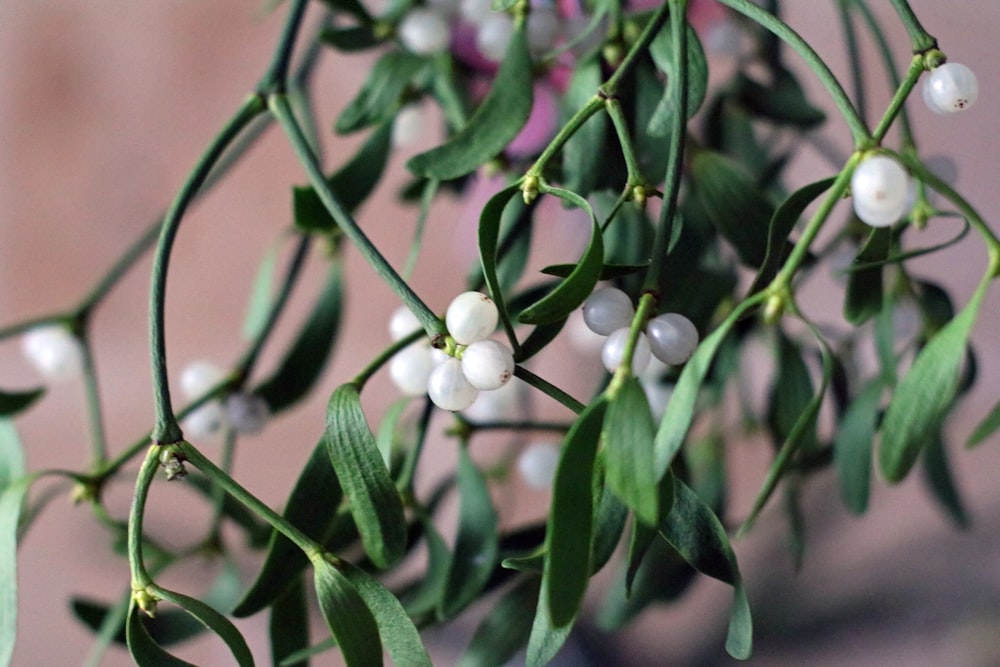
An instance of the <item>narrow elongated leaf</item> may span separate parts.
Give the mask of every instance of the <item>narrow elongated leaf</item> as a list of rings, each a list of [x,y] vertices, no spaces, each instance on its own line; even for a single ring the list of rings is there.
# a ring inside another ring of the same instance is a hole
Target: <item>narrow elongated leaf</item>
[[[431,667],[431,662],[415,625],[397,598],[379,582],[358,567],[344,563],[343,575],[355,588],[373,615],[384,647],[390,656],[395,667]]]
[[[571,625],[579,610],[591,573],[591,558],[593,519],[593,497],[592,482],[594,463],[607,404],[599,399],[582,412],[566,436],[554,481],[550,513],[546,535],[546,556],[542,586],[554,629]]]
[[[551,661],[566,642],[572,629],[573,623],[560,627],[554,625],[543,580],[528,642],[526,667],[543,667]]]
[[[665,28],[661,30],[650,44],[649,53],[658,69],[666,75],[667,83],[663,97],[649,122],[648,132],[654,136],[666,137],[670,133],[670,120],[677,111],[678,105],[678,94],[677,87],[679,80],[678,66],[674,61],[671,31]],[[708,66],[698,34],[689,24],[686,29],[687,59],[687,118],[694,116],[703,103],[707,92],[708,76]]]
[[[931,437],[923,451],[922,459],[924,476],[926,482],[933,496],[956,525],[961,528],[967,528],[970,524],[970,518],[953,477],[942,433],[938,432]]]
[[[819,109],[810,104],[797,80],[789,70],[780,67],[773,70],[774,78],[770,85],[765,86],[745,76],[739,76],[737,88],[740,102],[753,113],[775,123],[791,125],[803,129],[809,129],[822,123],[825,119],[825,114]]]
[[[165,589],[157,589],[157,593],[160,597],[181,607],[217,635],[226,643],[240,667],[252,667],[254,663],[253,657],[243,637],[232,623],[226,617],[211,606],[200,600],[189,596]]]
[[[535,303],[521,311],[518,318],[521,323],[543,325],[566,318],[570,313],[581,305],[591,293],[598,280],[603,267],[604,255],[603,239],[600,226],[589,203],[577,194],[569,191],[551,187],[548,192],[586,211],[590,217],[592,225],[590,241],[575,269],[550,293]]]
[[[563,167],[566,188],[585,196],[589,195],[601,182],[608,152],[605,148],[608,129],[608,117],[602,109],[589,118],[569,139],[563,149]],[[567,117],[587,105],[596,95],[602,80],[601,57],[597,50],[576,63],[564,99]]]
[[[798,346],[780,328],[777,334],[777,350],[775,364],[777,372],[771,389],[768,420],[772,435],[778,445],[787,440],[799,419],[808,406],[814,394],[812,382],[807,365]],[[814,446],[816,442],[815,431],[810,431],[803,442],[804,446]]]
[[[260,333],[266,325],[273,301],[274,283],[279,247],[279,243],[271,243],[267,249],[259,265],[253,283],[241,333],[244,340],[249,341],[254,340]]]
[[[350,508],[368,556],[377,567],[386,568],[398,560],[406,550],[407,530],[401,499],[385,465],[362,411],[357,386],[346,383],[334,391],[329,402],[327,413],[326,438],[327,450],[341,485],[350,502]]]
[[[416,588],[408,592],[404,601],[405,607],[410,615],[414,617],[431,612],[438,608],[443,595],[450,567],[451,554],[448,546],[435,527],[430,519],[425,519],[423,527],[423,537],[427,545],[428,561],[424,574]]]
[[[295,576],[292,583],[274,603],[270,614],[268,626],[271,650],[272,664],[282,664],[288,657],[309,647],[309,611],[305,591],[305,585],[301,576]],[[302,660],[289,663],[289,667],[308,667],[308,660]]]
[[[497,517],[484,476],[469,456],[467,449],[463,447],[459,452],[457,479],[459,499],[459,527],[446,585],[439,612],[444,619],[455,615],[475,599],[488,581],[498,559]]]
[[[707,505],[688,487],[680,479],[674,479],[674,502],[670,512],[660,526],[660,533],[690,565],[702,573],[731,585],[734,589],[734,600],[726,645],[727,652],[736,659],[748,659],[752,650],[752,620],[748,602],[736,558],[723,525]]]
[[[984,442],[1000,428],[1000,402],[998,402],[977,426],[969,437],[966,443],[966,447],[971,448],[978,446]]]
[[[645,524],[655,526],[659,520],[658,479],[655,475],[653,441],[655,434],[654,424],[644,390],[636,378],[630,378],[622,386],[619,392],[609,403],[603,427],[604,459],[606,466],[606,480],[608,485],[636,515]]]
[[[486,617],[479,624],[468,647],[458,663],[458,667],[504,667],[528,641],[533,623],[533,613],[537,603],[540,589],[540,578],[536,576],[524,576],[504,595]]]
[[[337,567],[321,557],[313,562],[315,570],[315,586],[321,611],[327,624],[333,635],[348,667],[380,667],[383,663],[383,654],[379,630],[374,616],[355,586]]]
[[[334,128],[339,133],[344,134],[388,121],[396,112],[403,94],[415,78],[428,68],[427,60],[416,55],[400,50],[393,50],[382,55],[369,70],[368,76],[357,96],[348,103],[337,119]],[[324,34],[324,39],[336,36],[327,30]],[[343,30],[339,36],[343,36]]]
[[[970,302],[946,325],[936,333],[917,356],[909,371],[897,385],[881,426],[881,441],[878,453],[880,469],[890,483],[899,482],[906,476],[930,436],[938,431],[958,388],[960,364],[964,358],[970,332],[982,304],[989,278],[983,280]]]
[[[448,180],[465,175],[499,154],[518,133],[527,121],[533,104],[532,67],[525,29],[518,29],[513,35],[490,91],[466,125],[444,144],[414,157],[407,164],[408,169],[416,175]]]
[[[376,35],[372,25],[361,25],[359,26],[348,26],[341,28],[328,28],[323,30],[320,36],[321,41],[340,51],[347,52],[359,51],[371,48],[380,43],[380,36]]]
[[[602,569],[612,557],[624,531],[628,517],[628,509],[618,496],[604,486],[600,469],[603,464],[600,451],[595,466],[595,487],[601,491],[594,518],[593,539],[591,562],[591,572],[595,573]]]
[[[0,418],[12,417],[28,408],[44,394],[44,388],[33,389],[29,391],[7,392],[0,389]]]
[[[334,521],[343,495],[340,485],[331,465],[326,440],[321,440],[316,446],[291,491],[282,516],[291,524],[314,540],[323,544]],[[308,566],[308,559],[296,545],[276,531],[272,532],[267,554],[257,578],[233,612],[236,617],[249,616],[269,605],[281,596],[289,586],[296,582],[296,574]]]
[[[881,380],[877,379],[870,382],[860,390],[841,418],[833,444],[834,465],[837,473],[841,496],[847,509],[858,516],[867,510],[870,491],[872,454],[880,401],[883,387]]]
[[[309,393],[324,370],[339,331],[343,299],[343,290],[340,263],[336,261],[331,265],[325,287],[317,300],[309,317],[276,371],[254,391],[265,400],[272,414],[281,411],[295,404]]]
[[[859,325],[880,311],[883,305],[883,270],[881,266],[876,265],[870,267],[851,271],[848,276],[844,308],[844,317],[853,324]],[[892,237],[891,228],[875,228],[871,233],[864,246],[853,262],[862,265],[886,259],[891,249]]]
[[[138,667],[197,667],[168,653],[155,642],[144,626],[140,617],[142,613],[134,603],[129,612],[126,624],[126,631],[128,647],[131,655]]]

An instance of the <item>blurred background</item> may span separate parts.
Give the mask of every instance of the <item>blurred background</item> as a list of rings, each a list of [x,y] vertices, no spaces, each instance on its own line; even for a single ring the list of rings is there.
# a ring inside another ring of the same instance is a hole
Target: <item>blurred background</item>
[[[126,3],[115,1],[6,0],[0,4],[0,327],[72,307],[173,197],[200,152],[255,84],[266,65],[284,14],[245,0]],[[772,506],[752,533],[735,545],[748,586],[757,629],[754,665],[908,665],[1000,666],[1000,438],[967,453],[960,445],[1000,394],[1000,290],[992,289],[974,333],[980,364],[979,382],[949,425],[951,461],[974,523],[965,531],[957,529],[928,497],[918,474],[894,489],[876,484],[869,515],[852,519],[842,507],[830,473],[811,479],[806,489],[807,550],[804,567],[797,574],[787,553],[785,520]],[[224,366],[238,358],[245,302],[260,258],[290,220],[290,186],[306,179],[278,132],[272,131],[223,184],[196,206],[179,235],[168,287],[167,335],[172,379],[189,362],[205,358]],[[113,601],[128,587],[128,566],[110,547],[107,533],[86,509],[59,497],[28,532],[19,557],[20,630],[14,665],[80,665],[92,637],[70,612],[70,595]],[[923,155],[948,155],[954,164],[958,188],[995,228],[1000,227],[998,92],[995,58],[1000,2],[912,0],[914,10],[950,58],[979,73],[981,97],[972,111],[953,117],[933,116],[916,97],[910,107]],[[387,289],[351,250],[347,251],[348,301],[339,346],[316,395],[258,436],[240,441],[235,477],[270,504],[279,505],[322,430],[326,397],[389,340],[385,324],[398,303]],[[677,605],[649,610],[624,633],[609,638],[586,623],[560,659],[563,665],[708,665],[733,663],[721,650],[731,589],[701,579]],[[95,314],[93,334],[110,442],[115,451],[139,439],[152,423],[146,316],[149,258],[136,267]],[[19,423],[31,469],[85,467],[88,455],[86,417],[79,385],[56,385]],[[459,201],[436,203],[413,286],[438,311],[461,289],[468,262],[474,258],[474,213]],[[360,212],[361,224],[396,266],[403,264],[413,211],[398,209],[393,196],[405,179],[404,157],[396,157],[382,189]],[[840,77],[848,73],[834,2],[788,0],[784,18],[814,44]],[[966,303],[985,265],[985,253],[972,234],[965,242],[913,264],[914,273],[949,284],[958,303]],[[182,491],[156,486],[151,497],[148,528],[170,544],[182,544],[205,528],[207,512]],[[359,87],[370,57],[329,55],[315,79],[321,118],[329,120]],[[732,449],[733,513],[744,514],[771,455],[768,442],[750,441]],[[600,373],[598,363],[556,346],[536,370],[555,381],[581,387]],[[39,380],[23,360],[16,340],[0,341],[0,386],[6,389],[34,387]],[[460,622],[430,634],[436,664],[452,664],[475,625]],[[497,491],[503,521],[546,512],[546,493]],[[306,312],[323,272],[315,261],[277,336],[286,341]],[[178,654],[201,665],[228,664],[225,650],[212,639],[195,641]],[[909,61],[908,41],[886,1],[871,4],[885,20],[901,68]],[[816,139],[846,155],[851,149],[848,131],[833,114]],[[365,398],[371,422],[396,395],[385,377],[377,377]],[[538,240],[559,261],[563,244],[577,244],[572,228],[557,222]],[[168,583],[197,592],[215,567],[207,559],[199,570],[168,574]],[[258,656],[266,656],[266,623],[259,616],[240,623]],[[817,155],[804,154],[798,171],[804,184],[831,172]],[[108,490],[111,512],[125,517],[132,476]],[[326,124],[330,164],[338,165],[356,144],[334,136]],[[889,97],[877,66],[870,76],[872,109],[882,108]],[[810,294],[806,311],[840,310],[821,288]],[[446,441],[433,451],[443,471],[454,460]],[[125,650],[106,655],[105,665],[131,665]],[[825,100],[809,74],[798,68],[815,101]],[[274,362],[283,344],[269,346],[262,368]],[[443,221],[472,220],[454,235]],[[930,229],[927,241],[949,236]],[[553,405],[539,411],[564,417]],[[328,654],[314,664],[337,664]]]

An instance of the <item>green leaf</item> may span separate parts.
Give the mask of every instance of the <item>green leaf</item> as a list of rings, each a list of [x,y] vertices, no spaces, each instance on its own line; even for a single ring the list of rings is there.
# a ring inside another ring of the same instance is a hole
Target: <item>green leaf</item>
[[[970,302],[946,325],[935,334],[917,356],[908,372],[897,385],[881,426],[881,441],[878,453],[879,467],[888,482],[897,483],[905,477],[930,437],[939,430],[958,388],[960,364],[964,358],[970,333],[977,316],[990,280],[987,275],[983,280]]]
[[[637,274],[649,268],[649,262],[639,264],[604,264],[601,270],[599,277],[599,281],[611,280],[631,275]],[[576,268],[577,264],[556,264],[544,267],[540,271],[541,273],[558,277],[566,277]]]
[[[764,262],[768,248],[768,234],[775,207],[761,190],[750,172],[730,158],[709,150],[702,150],[695,153],[691,161],[692,179],[690,196],[695,198],[716,230],[734,249],[742,262],[751,267],[760,267]]]
[[[519,29],[513,35],[499,70],[489,93],[465,126],[444,144],[411,158],[407,164],[408,169],[416,175],[448,180],[467,174],[499,154],[518,133],[527,121],[533,104],[532,67],[525,29]]]
[[[132,603],[126,623],[126,631],[128,647],[132,658],[139,667],[197,667],[168,653],[155,642],[145,627],[140,616],[142,612]]]
[[[809,371],[798,345],[787,336],[784,331],[779,329],[777,333],[775,366],[777,371],[771,388],[768,415],[768,420],[772,435],[777,444],[784,442],[790,435],[801,415],[805,412],[814,393]],[[816,435],[814,430],[805,436],[804,446],[816,446]]]
[[[324,544],[333,524],[343,493],[330,461],[325,438],[317,444],[296,482],[288,498],[283,515],[285,520],[312,539]],[[292,585],[296,583],[298,574],[308,565],[308,558],[296,545],[275,529],[271,534],[266,557],[257,578],[233,612],[236,617],[243,617],[252,615],[274,602]]]
[[[577,194],[569,191],[556,188],[547,188],[547,193],[552,194],[584,210],[589,214],[592,224],[590,241],[576,268],[550,293],[535,303],[521,311],[517,318],[520,322],[528,324],[547,324],[566,318],[570,313],[581,305],[591,293],[598,280],[603,264],[604,255],[603,240],[600,226],[589,203]]]
[[[1000,428],[1000,402],[998,402],[977,426],[969,437],[966,443],[966,448],[973,448],[983,443]]]
[[[677,65],[674,61],[671,30],[663,28],[649,45],[649,53],[658,69],[667,76],[667,84],[662,98],[649,122],[648,129],[649,134],[660,137],[669,136],[672,118],[677,111],[679,95],[676,84],[680,79]],[[708,66],[701,43],[696,32],[691,25],[687,25],[687,114],[688,120],[695,115],[703,103],[707,92],[708,80]]]
[[[249,341],[256,339],[266,326],[273,302],[273,289],[279,248],[279,244],[276,242],[269,245],[260,263],[253,283],[241,333],[244,340]]]
[[[426,59],[401,50],[393,50],[381,56],[372,66],[357,96],[351,100],[337,118],[334,128],[339,133],[344,134],[352,132],[374,125],[386,123],[394,116],[398,109],[403,95],[412,82],[429,67]],[[323,32],[323,38],[334,37],[333,31],[328,30]],[[353,38],[357,35],[346,35],[341,31],[340,37]]]
[[[871,460],[880,402],[883,386],[881,380],[877,378],[867,384],[860,390],[839,421],[837,432],[833,444],[833,455],[841,496],[847,509],[858,516],[867,510],[871,481]]]
[[[490,11],[495,13],[500,12],[504,12],[511,9],[517,4],[517,0],[491,0],[490,7]]]
[[[283,664],[286,659],[309,647],[309,612],[303,578],[296,575],[292,583],[274,603],[271,610],[268,627],[272,660],[273,665]],[[290,667],[308,667],[307,659],[286,664]]]
[[[380,667],[383,663],[383,654],[379,630],[374,616],[356,587],[339,568],[321,557],[313,562],[315,570],[315,586],[321,611],[327,624],[333,635],[348,667]]]
[[[330,399],[327,412],[326,441],[329,455],[341,485],[350,502],[350,508],[367,554],[378,568],[387,568],[399,559],[406,550],[407,530],[401,499],[385,465],[362,411],[357,387],[352,384],[345,384],[336,389]]]
[[[609,116],[601,110],[589,118],[568,140],[563,149],[563,167],[565,184],[567,189],[587,196],[600,184],[606,165]],[[599,51],[594,51],[577,62],[564,97],[564,106],[567,116],[586,106],[596,94],[602,82],[602,61]]]
[[[883,271],[880,265],[851,271],[848,275],[844,309],[844,318],[855,325],[859,325],[879,312],[883,305]],[[863,247],[855,259],[853,264],[866,264],[885,259],[890,253],[892,242],[892,233],[890,228],[874,228],[870,234]]]
[[[607,402],[598,400],[586,408],[578,417],[565,438],[553,485],[551,506],[546,535],[546,557],[542,583],[543,596],[547,602],[553,628],[562,628],[570,625],[578,613],[591,573],[591,558],[594,502],[592,483],[594,464]]]
[[[428,559],[427,567],[417,586],[406,594],[405,606],[409,614],[414,617],[435,611],[442,599],[450,568],[451,555],[448,546],[437,530],[430,518],[423,518],[423,536],[427,547]]]
[[[516,183],[502,190],[488,200],[481,212],[478,231],[478,242],[480,261],[485,281],[489,289],[490,295],[498,309],[501,322],[506,330],[516,356],[519,347],[511,324],[503,289],[498,273],[498,256],[500,229],[505,207],[520,189]]]
[[[944,510],[952,521],[960,528],[967,528],[971,522],[969,515],[954,480],[947,454],[945,443],[940,430],[930,438],[922,453],[923,472],[925,481],[933,496]]]
[[[232,623],[213,607],[198,599],[166,589],[157,588],[156,594],[163,599],[181,607],[211,630],[226,643],[240,667],[252,667],[254,663],[253,657],[243,637]]]
[[[446,585],[440,607],[440,617],[445,618],[453,617],[475,599],[485,586],[497,562],[498,554],[497,517],[484,476],[469,456],[467,448],[461,447],[459,453],[457,480],[459,499],[459,524],[454,553],[452,557]]]
[[[659,497],[653,446],[655,430],[646,395],[637,378],[629,378],[609,402],[603,426],[602,440],[605,456],[607,484],[646,525],[656,525],[659,520]]]
[[[395,667],[431,667],[431,662],[415,625],[397,598],[379,582],[359,568],[345,562],[342,573],[355,588],[374,617],[381,640]]]
[[[343,289],[340,262],[334,261],[331,265],[324,289],[315,303],[308,319],[282,360],[277,370],[254,390],[267,404],[272,414],[288,408],[308,395],[324,370],[339,331],[343,299]]]
[[[565,643],[572,629],[572,623],[559,627],[554,625],[548,601],[549,597],[546,593],[543,579],[535,613],[528,642],[526,661],[526,667],[543,667],[549,663]]]
[[[0,419],[0,487],[0,553],[0,579],[5,583],[0,588],[0,665],[9,666],[15,643],[17,630],[17,537],[22,508],[34,476],[24,476],[24,457],[19,436],[14,426],[9,420]]]
[[[536,576],[524,576],[500,599],[492,610],[482,620],[476,630],[468,647],[459,660],[458,667],[502,667],[510,662],[516,655],[519,649],[528,642],[534,618],[533,613],[537,603],[540,589],[540,578]]]
[[[346,211],[351,212],[367,199],[381,180],[391,147],[391,122],[386,122],[377,128],[353,157],[326,181]],[[330,233],[337,228],[336,223],[312,186],[293,187],[293,214],[295,227],[306,232]]]
[[[591,553],[591,572],[595,573],[603,568],[611,558],[620,540],[628,518],[628,509],[617,495],[606,489],[599,469],[603,465],[600,451],[595,466],[595,487],[600,493],[600,497],[594,517],[593,542]]]
[[[371,25],[362,25],[358,26],[350,26],[339,28],[325,28],[320,35],[320,40],[340,51],[347,52],[361,51],[375,47],[381,42]],[[350,130],[342,130],[345,132]]]
[[[763,85],[742,74],[737,77],[736,89],[738,97],[743,106],[756,115],[778,124],[786,124],[802,129],[811,129],[822,123],[826,117],[824,112],[810,104],[797,80],[789,70],[779,66],[771,70],[772,80],[770,85]]]
[[[39,388],[34,390],[19,392],[7,392],[0,389],[0,418],[12,417],[28,408],[44,394],[45,388]]]
[[[674,502],[670,512],[660,526],[660,533],[692,567],[711,577],[732,585],[734,589],[734,600],[726,645],[727,652],[736,659],[748,659],[752,650],[752,621],[749,606],[736,559],[724,527],[718,518],[704,502],[679,479],[674,479]]]

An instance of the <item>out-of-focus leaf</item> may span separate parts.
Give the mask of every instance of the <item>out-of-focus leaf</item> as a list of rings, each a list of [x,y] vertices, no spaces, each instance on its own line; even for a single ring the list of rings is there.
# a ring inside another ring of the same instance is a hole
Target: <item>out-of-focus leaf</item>
[[[272,531],[271,527],[245,506],[226,493],[223,497],[221,505],[221,514],[232,521],[243,530],[246,534],[248,544],[254,548],[261,548],[267,545]],[[191,472],[185,479],[186,484],[206,498],[213,498],[218,489],[211,480],[196,472]]]
[[[978,446],[984,442],[1000,428],[1000,402],[998,402],[977,426],[969,437],[966,443],[966,447],[970,448]]]
[[[496,564],[498,555],[497,518],[485,479],[482,473],[471,459],[466,448],[462,447],[459,452],[457,479],[459,499],[459,527],[446,585],[440,607],[440,613],[443,618],[453,617],[475,599],[487,582]]]
[[[423,536],[427,546],[428,558],[428,563],[423,576],[415,589],[408,591],[404,603],[409,614],[414,617],[434,611],[440,604],[448,578],[450,568],[451,556],[448,546],[435,527],[431,519],[424,519]]]
[[[335,261],[331,265],[325,288],[318,298],[308,319],[275,372],[254,390],[267,404],[272,414],[290,407],[306,396],[312,389],[325,367],[339,330],[343,298],[343,290],[340,263]]]
[[[321,41],[343,52],[351,52],[364,50],[372,48],[379,44],[380,40],[371,25],[360,25],[335,28],[331,27],[323,30],[320,37]],[[347,132],[351,130],[341,130],[337,131]]]
[[[25,463],[20,439],[14,425],[8,420],[0,418],[0,581],[5,582],[0,588],[0,665],[9,665],[15,644],[17,629],[17,548],[18,526],[22,508],[33,478],[25,475]]]
[[[324,4],[336,13],[345,13],[353,17],[363,24],[370,24],[375,21],[363,4],[358,0],[322,0]]]
[[[605,148],[608,129],[608,117],[603,111],[599,111],[588,119],[569,139],[563,149],[563,169],[566,188],[586,197],[600,182],[608,151]],[[602,81],[601,60],[599,52],[595,51],[578,61],[574,69],[564,99],[566,113],[571,114],[586,106],[596,94]]]
[[[551,661],[565,643],[572,629],[572,623],[557,628],[553,623],[543,580],[528,642],[526,661],[526,667],[543,667]]]
[[[518,133],[527,121],[533,104],[532,67],[525,29],[518,29],[513,35],[490,91],[479,107],[463,128],[442,145],[413,157],[407,164],[408,169],[416,175],[448,180],[467,174],[499,154]]]
[[[777,334],[775,367],[777,372],[771,388],[768,416],[769,425],[774,439],[779,445],[788,438],[802,414],[807,408],[814,394],[812,382],[809,371],[798,345],[791,340],[783,331],[779,330]],[[816,445],[815,429],[806,434],[802,444],[807,447]]]
[[[272,661],[274,665],[285,664],[286,659],[309,646],[309,613],[303,578],[295,575],[292,583],[274,603],[271,609],[268,626]],[[308,667],[308,660],[301,660],[289,663],[287,667]]]
[[[953,477],[942,433],[939,431],[930,438],[922,453],[922,458],[924,477],[932,495],[954,523],[961,528],[967,528],[971,522],[970,518]]]
[[[853,324],[859,325],[880,311],[883,305],[883,271],[881,265],[852,271],[848,275],[844,311],[845,318]],[[891,250],[892,238],[891,228],[874,228],[854,261],[855,264],[865,264],[885,259]]]
[[[249,341],[254,340],[266,326],[268,317],[273,303],[273,288],[279,247],[279,243],[271,243],[267,249],[258,267],[257,273],[253,282],[241,333],[244,340]]]
[[[158,589],[157,594],[163,599],[181,607],[206,626],[226,643],[240,667],[252,667],[254,663],[253,657],[243,637],[232,623],[222,614],[213,607],[198,599],[166,589]]]
[[[44,388],[33,389],[29,391],[7,392],[0,389],[0,418],[6,418],[11,417],[25,410],[29,407],[44,394]]]
[[[749,606],[736,559],[725,530],[718,518],[680,479],[674,479],[674,502],[670,512],[660,525],[660,533],[692,567],[709,576],[734,586],[734,602],[731,614],[726,649],[731,656],[738,659],[748,659],[752,650],[752,621]]]
[[[329,455],[338,479],[350,503],[350,508],[368,556],[377,567],[386,568],[398,560],[406,550],[407,530],[401,499],[385,465],[362,411],[357,386],[346,384],[335,390],[329,402],[327,413],[326,440]]]
[[[739,76],[736,89],[740,102],[754,114],[778,124],[787,124],[804,130],[813,128],[825,121],[825,113],[808,102],[798,81],[789,70],[780,67],[771,70],[772,80],[769,85],[763,85],[743,75]]]
[[[863,386],[840,419],[833,444],[834,465],[837,473],[841,496],[847,509],[858,516],[867,510],[870,491],[871,475],[871,461],[880,401],[883,385],[878,378]]]
[[[320,608],[325,620],[337,643],[348,667],[382,667],[383,655],[379,630],[374,616],[354,584],[334,565],[320,556],[313,563],[315,574],[315,586]]]
[[[917,356],[908,372],[897,385],[881,426],[881,441],[878,453],[880,469],[889,483],[897,483],[905,477],[930,437],[938,432],[958,387],[960,365],[964,357],[970,333],[981,306],[990,279],[986,276],[968,304],[946,325],[935,334]]]
[[[654,425],[644,390],[636,378],[629,378],[609,403],[603,426],[604,460],[606,464],[606,480],[608,485],[645,524],[655,526],[659,520],[658,479],[655,475],[653,440],[655,433]]]
[[[649,53],[658,69],[666,75],[667,83],[664,94],[649,123],[648,132],[655,136],[665,137],[669,135],[671,119],[677,111],[678,103],[677,84],[679,80],[678,65],[674,62],[671,30],[662,28],[650,44]],[[701,43],[696,32],[691,26],[687,25],[686,29],[687,59],[687,118],[691,118],[701,106],[706,96],[708,81],[708,66]]]
[[[523,576],[497,603],[487,616],[481,621],[474,634],[470,643],[458,663],[458,667],[504,667],[528,641],[533,621],[533,616],[540,590],[540,578],[536,576]]]
[[[369,126],[386,123],[396,112],[403,94],[414,80],[428,67],[426,59],[400,50],[393,50],[382,55],[371,68],[367,78],[358,94],[341,112],[335,124],[335,130],[342,134],[359,130]],[[327,30],[323,35],[324,40],[334,36],[335,32],[339,32],[341,36],[352,38],[356,36],[341,31]],[[361,38],[365,37],[362,31]]]

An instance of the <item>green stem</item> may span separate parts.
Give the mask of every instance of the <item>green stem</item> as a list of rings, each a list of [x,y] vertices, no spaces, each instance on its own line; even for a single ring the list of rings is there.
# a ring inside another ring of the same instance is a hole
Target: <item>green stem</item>
[[[283,95],[271,95],[268,99],[270,109],[284,130],[291,145],[318,196],[339,227],[358,249],[379,276],[388,284],[420,321],[428,335],[433,339],[446,333],[442,322],[416,294],[388,262],[361,229],[358,224],[343,206],[325,178],[298,122],[293,115],[287,100]]]
[[[851,0],[839,0],[837,4],[840,19],[846,43],[846,52],[849,62],[854,93],[855,104],[860,116],[864,119],[867,115],[866,95],[864,81],[864,71],[861,60],[861,54],[857,37],[857,31],[851,16],[848,4]]]
[[[932,49],[937,48],[937,40],[925,30],[919,21],[906,0],[891,0],[891,3],[910,36],[912,47],[914,53],[922,53]]]
[[[635,42],[631,45],[627,54],[615,71],[600,88],[601,94],[607,99],[615,96],[624,79],[631,71],[641,57],[645,57],[648,46],[669,18],[670,2],[664,2],[657,9],[644,28]]]
[[[170,444],[182,440],[182,432],[172,409],[167,371],[165,336],[165,312],[166,282],[171,251],[184,213],[225,149],[255,117],[266,109],[260,96],[252,95],[243,104],[233,117],[211,143],[194,168],[165,216],[153,262],[150,301],[150,345],[156,417],[152,440],[160,444]]]
[[[822,59],[808,43],[788,25],[771,14],[758,7],[749,0],[717,0],[722,4],[746,16],[771,32],[785,42],[800,55],[829,93],[848,126],[855,143],[860,146],[866,145],[870,140],[871,135],[866,125],[836,77]]]
[[[630,327],[629,336],[620,365],[616,370],[606,390],[605,394],[610,401],[614,400],[627,380],[633,376],[631,368],[635,347],[639,337],[642,332],[656,305],[657,301],[655,294],[648,292],[644,292],[641,297]]]
[[[103,464],[107,458],[106,434],[95,365],[93,355],[93,350],[88,336],[85,332],[80,338],[82,350],[84,392],[86,400],[88,419],[90,429],[93,464],[96,468]]]
[[[616,98],[608,98],[605,102],[605,107],[613,123],[626,164],[627,174],[627,182],[626,186],[630,191],[633,187],[646,185],[642,175],[626,119],[620,101]]]
[[[522,366],[518,365],[515,369],[514,375],[525,382],[546,394],[550,397],[577,414],[581,413],[587,406],[571,396],[563,390],[530,371]]]
[[[159,456],[162,448],[155,444],[148,447],[147,454],[138,474],[135,486],[128,524],[128,554],[131,572],[132,588],[134,592],[141,591],[151,584],[152,580],[145,566],[143,558],[143,523],[145,508],[149,489],[159,465]]]
[[[222,545],[222,530],[226,492],[225,488],[214,482],[211,495],[213,507],[211,527],[209,531],[209,541],[213,546]],[[227,475],[231,475],[236,441],[236,434],[231,428],[227,428],[222,448],[220,469]]]
[[[429,399],[425,399],[423,409],[417,425],[417,432],[414,445],[407,454],[399,474],[397,485],[405,501],[415,498],[415,490],[414,486],[417,466],[421,459],[431,418],[435,410],[434,405]]]
[[[307,4],[306,0],[292,0],[280,38],[269,65],[256,90],[261,97],[273,92],[284,93],[291,55]]]
[[[906,101],[924,71],[923,60],[922,56],[914,56],[906,77],[898,87],[883,116],[873,134],[873,138],[876,143],[881,143],[896,118],[903,110]],[[908,123],[906,123],[907,132],[909,130]]]
[[[559,152],[569,140],[589,118],[605,107],[606,98],[599,94],[593,97],[580,109],[573,115],[550,142],[526,173],[526,177],[533,176],[537,178],[541,178],[547,165]]]

